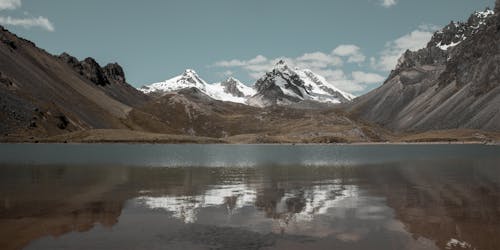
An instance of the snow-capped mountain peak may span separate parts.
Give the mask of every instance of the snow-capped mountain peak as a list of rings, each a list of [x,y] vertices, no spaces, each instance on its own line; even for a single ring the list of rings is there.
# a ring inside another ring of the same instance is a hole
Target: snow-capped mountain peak
[[[348,102],[354,98],[354,96],[340,90],[331,84],[324,78],[314,73],[310,70],[297,68],[291,69],[284,60],[279,60],[270,72],[268,72],[256,82],[255,87],[258,93],[248,101],[250,104],[256,106],[266,106],[278,104],[288,104],[303,101],[313,101],[327,103],[343,103]]]
[[[441,50],[446,51],[451,48],[453,48],[465,40],[471,37],[478,32],[479,29],[486,26],[487,20],[495,14],[494,10],[488,9],[482,11],[477,11],[470,16],[467,22],[452,22],[434,34],[431,40],[430,45],[434,46],[441,49]]]
[[[323,77],[314,73],[310,70],[306,69],[291,69],[284,60],[280,60],[275,64],[273,68],[257,81],[253,87],[247,86],[232,76],[221,82],[209,84],[201,78],[194,70],[190,69],[185,70],[183,74],[162,82],[155,83],[143,86],[140,90],[146,94],[161,95],[187,88],[196,88],[205,94],[216,100],[248,104],[255,106],[266,106],[278,104],[286,104],[295,103],[303,101],[311,101],[327,103],[344,103],[353,100],[354,96],[340,90],[330,83]]]
[[[288,70],[289,68],[286,62],[282,59],[280,60],[275,64],[273,69],[276,70],[285,71],[283,70]]]
[[[216,100],[226,101],[240,103],[245,103],[247,98],[255,94],[255,90],[245,85],[235,78],[231,77],[224,81],[219,83],[209,84],[198,75],[195,70],[190,69],[186,69],[183,74],[162,82],[155,83],[143,86],[139,90],[147,94],[162,95],[166,93],[188,88],[196,88],[205,94]]]
[[[157,93],[158,94],[180,90],[181,89],[194,87],[204,91],[207,84],[203,79],[201,79],[195,71],[191,69],[186,69],[183,74],[172,78],[162,82],[152,83],[154,84],[145,85],[139,89],[141,91],[147,94]]]
[[[172,80],[173,80],[181,86],[178,87],[184,87],[185,84],[186,86],[187,87],[196,87],[201,89],[202,90],[207,84],[204,80],[199,77],[195,70],[191,69],[186,69],[185,71],[180,77],[171,79]]]

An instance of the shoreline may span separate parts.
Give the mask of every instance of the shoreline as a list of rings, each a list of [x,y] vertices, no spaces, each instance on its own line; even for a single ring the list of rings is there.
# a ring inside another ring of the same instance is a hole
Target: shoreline
[[[98,145],[122,144],[137,145],[196,145],[232,145],[255,146],[332,146],[372,146],[379,145],[377,146],[390,145],[477,145],[496,146],[500,146],[500,142],[463,141],[454,141],[450,142],[446,141],[418,142],[364,142],[342,143],[291,143],[287,142],[281,143],[238,143],[222,142],[218,143],[212,142],[205,143],[195,142],[180,142],[176,143],[148,141],[94,141],[90,142],[82,141],[65,142],[45,141],[40,141],[36,142],[30,141],[0,141],[0,144],[13,144],[11,145],[22,144],[44,145],[50,144],[73,145],[89,145],[93,144]]]
[[[213,137],[206,137],[193,135],[152,133],[148,132],[128,130],[99,129],[97,130],[86,130],[45,137],[41,137],[34,135],[12,135],[4,137],[0,137],[0,143],[21,144],[29,143],[34,144],[40,143],[41,144],[202,144],[209,145],[216,144],[239,145],[442,145],[451,144],[455,145],[466,144],[489,145],[500,145],[500,132],[472,130],[444,130],[430,131],[419,133],[388,134],[382,137],[365,137],[324,135],[294,134],[275,134],[271,135],[257,134],[242,134],[219,138]]]

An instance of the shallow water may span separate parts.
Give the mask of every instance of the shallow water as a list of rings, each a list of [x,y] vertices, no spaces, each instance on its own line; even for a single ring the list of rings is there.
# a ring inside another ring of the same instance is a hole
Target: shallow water
[[[295,249],[500,249],[500,148],[495,146],[467,145],[288,146],[182,145],[20,145],[0,145],[0,249]]]

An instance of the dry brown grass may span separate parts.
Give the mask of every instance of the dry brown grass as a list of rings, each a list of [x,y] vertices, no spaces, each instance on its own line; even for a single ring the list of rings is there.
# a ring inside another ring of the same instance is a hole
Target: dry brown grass
[[[161,134],[138,131],[114,129],[98,129],[94,130],[89,130],[81,131],[45,138],[34,139],[40,142],[58,142],[81,143],[202,143],[206,144],[213,143],[221,143],[225,142],[217,138],[199,137],[183,135]]]
[[[452,130],[443,130],[431,131],[413,134],[404,134],[397,137],[392,141],[399,142],[466,142],[489,143],[494,143],[500,141],[500,132],[490,132],[478,130],[462,129],[454,129]]]

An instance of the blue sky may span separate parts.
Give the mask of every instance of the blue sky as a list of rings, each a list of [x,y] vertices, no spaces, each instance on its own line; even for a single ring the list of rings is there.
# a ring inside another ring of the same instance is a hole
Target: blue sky
[[[425,45],[434,30],[447,24],[452,20],[464,20],[474,11],[494,6],[494,0],[287,0],[151,0],[147,1],[127,0],[0,0],[0,23],[17,34],[34,42],[51,53],[58,54],[65,51],[79,58],[94,57],[99,63],[118,62],[124,67],[129,82],[135,86],[165,80],[181,73],[187,68],[195,69],[207,82],[219,81],[231,75],[250,85],[278,59],[285,58],[292,66],[307,67],[324,76],[341,89],[357,94],[362,94],[380,85],[393,67],[401,52],[407,49],[416,49]]]

